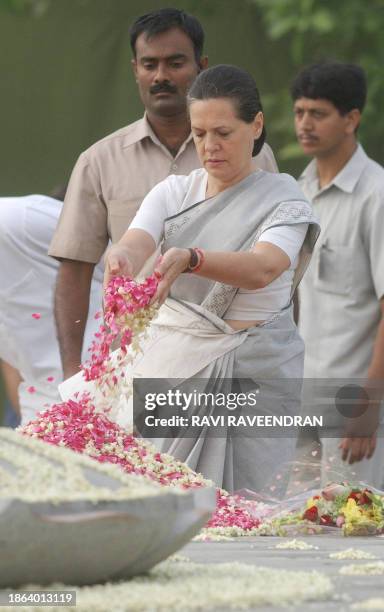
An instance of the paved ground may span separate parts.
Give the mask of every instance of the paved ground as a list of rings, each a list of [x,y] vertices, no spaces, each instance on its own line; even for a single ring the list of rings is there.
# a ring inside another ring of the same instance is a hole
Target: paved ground
[[[329,553],[352,548],[364,550],[376,556],[378,560],[384,560],[384,536],[378,537],[355,537],[347,538],[340,536],[333,536],[323,535],[298,538],[318,547],[318,550],[305,550],[275,549],[276,544],[282,541],[287,541],[287,538],[269,537],[238,538],[231,541],[209,542],[191,542],[178,553],[188,557],[192,561],[202,563],[218,563],[236,561],[271,568],[307,571],[312,570],[320,571],[330,577],[335,587],[333,599],[325,602],[307,602],[302,605],[289,608],[298,612],[349,611],[351,603],[374,597],[384,598],[384,575],[378,576],[343,576],[338,574],[339,568],[343,565],[370,562],[366,560],[337,560],[329,558]],[[274,612],[288,608],[264,607],[258,607],[257,612],[263,611]]]

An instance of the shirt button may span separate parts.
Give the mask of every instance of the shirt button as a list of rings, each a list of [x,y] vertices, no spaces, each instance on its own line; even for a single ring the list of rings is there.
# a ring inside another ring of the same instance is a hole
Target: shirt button
[[[178,165],[175,163],[173,164],[172,164],[171,168],[172,170],[176,170],[178,169]]]

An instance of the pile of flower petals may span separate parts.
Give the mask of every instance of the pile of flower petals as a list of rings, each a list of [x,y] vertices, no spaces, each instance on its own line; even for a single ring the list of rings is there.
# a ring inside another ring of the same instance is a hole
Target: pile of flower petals
[[[248,512],[246,508],[247,500],[237,495],[230,495],[222,489],[217,489],[216,510],[214,514],[206,526],[224,535],[241,535],[243,531],[249,533],[258,528],[261,521]],[[255,502],[249,502],[253,507],[253,512],[255,507]]]
[[[158,279],[153,274],[140,283],[128,277],[118,276],[111,278],[105,290],[104,297],[104,322],[100,327],[90,348],[90,359],[82,367],[84,379],[88,381],[92,380],[96,381],[99,387],[105,386],[107,389],[118,385],[119,380],[124,374],[124,363],[128,348],[132,343],[133,351],[138,350],[138,336],[145,331],[156,312],[157,308],[149,303],[157,291]],[[117,362],[113,363],[110,358],[112,344],[119,340],[120,355]],[[95,318],[101,318],[102,312],[95,314]]]
[[[144,476],[164,486],[188,488],[214,485],[186,465],[169,455],[160,453],[147,441],[136,438],[108,418],[105,412],[96,410],[89,397],[85,394],[77,399],[54,405],[44,412],[39,413],[36,419],[19,430],[24,434],[39,438],[50,444],[67,447],[77,452],[86,454],[99,461],[117,464],[126,472]],[[91,347],[91,359],[82,366],[84,379],[94,380],[108,400],[115,392],[124,392],[124,376],[125,366],[133,357],[127,353],[129,345],[134,353],[141,349],[139,341],[156,313],[156,307],[150,304],[158,286],[158,278],[153,275],[140,284],[128,277],[118,276],[111,279],[105,291],[104,302],[104,320]],[[229,530],[231,535],[243,535],[258,527],[260,521],[249,513],[243,500],[218,488],[217,493],[217,509],[207,527],[213,530]],[[120,351],[117,362],[110,359],[112,343],[119,341]]]
[[[119,465],[124,471],[145,476],[165,486],[181,487],[186,489],[211,485],[202,475],[195,472],[183,463],[166,454],[159,453],[152,444],[145,440],[133,436],[107,417],[104,413],[98,412],[87,397],[84,396],[76,401],[71,400],[60,404],[56,404],[38,415],[36,419],[18,430],[25,435],[39,438],[51,444],[68,447],[77,452],[86,454],[101,462],[109,462]],[[232,535],[245,535],[259,526],[260,521],[249,513],[238,497],[229,495],[225,490],[217,489],[217,508],[207,527],[225,534],[225,530]]]

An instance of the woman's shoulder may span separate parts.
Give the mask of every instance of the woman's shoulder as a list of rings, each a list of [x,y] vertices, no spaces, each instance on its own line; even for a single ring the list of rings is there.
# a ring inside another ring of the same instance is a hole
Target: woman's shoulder
[[[286,173],[272,173],[261,170],[262,176],[260,177],[265,184],[271,189],[279,191],[282,190],[282,193],[285,193],[287,199],[291,199],[296,198],[300,200],[307,200],[297,180],[292,176]]]
[[[199,168],[194,170],[188,175],[177,175],[173,174],[168,176],[165,180],[169,188],[178,190],[179,189],[187,190],[195,183],[199,183],[205,178],[206,172],[203,168]]]
[[[177,213],[184,202],[187,194],[193,194],[201,191],[201,187],[204,183],[206,172],[204,169],[200,168],[191,172],[189,175],[170,175],[159,184],[160,189],[165,192],[165,197],[167,205],[167,211],[169,216]]]
[[[270,172],[262,170],[258,170],[256,173],[262,175],[263,180],[268,180],[272,182],[283,184],[289,184],[298,186],[298,182],[292,175],[285,173],[274,172]]]

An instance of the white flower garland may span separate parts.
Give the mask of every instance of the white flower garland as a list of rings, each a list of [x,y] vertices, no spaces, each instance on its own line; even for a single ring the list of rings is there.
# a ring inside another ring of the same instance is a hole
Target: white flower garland
[[[165,494],[168,490],[142,477],[128,474],[112,464],[101,464],[86,456],[78,454],[66,448],[52,446],[37,439],[28,438],[6,428],[0,428],[0,498],[16,498],[31,502],[49,501],[55,503],[80,499],[89,501],[130,499]],[[111,477],[117,485],[116,489],[93,485],[87,477],[87,470]],[[183,492],[175,489],[174,493]]]

